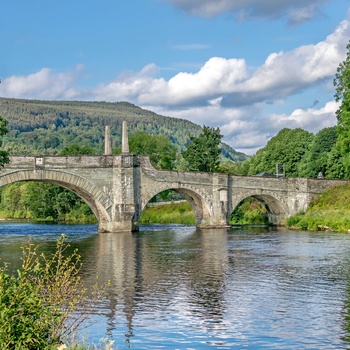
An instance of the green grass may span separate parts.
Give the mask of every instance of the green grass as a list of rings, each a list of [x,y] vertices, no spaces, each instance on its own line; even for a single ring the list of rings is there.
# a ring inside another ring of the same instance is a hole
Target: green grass
[[[308,209],[305,213],[298,213],[297,215],[290,217],[287,221],[287,225],[289,228],[309,230],[322,230],[340,232],[350,232],[350,188],[349,184],[342,184],[329,189],[319,196],[311,203]]]
[[[234,210],[231,215],[230,224],[247,225],[268,225],[269,222],[266,210],[262,203],[252,197],[248,197],[241,202]]]
[[[195,225],[195,221],[196,222],[194,213],[189,203],[187,202],[180,203],[174,203],[154,206],[148,207],[143,211],[140,221],[141,224],[149,224],[160,223],[167,224],[171,223],[189,225]]]

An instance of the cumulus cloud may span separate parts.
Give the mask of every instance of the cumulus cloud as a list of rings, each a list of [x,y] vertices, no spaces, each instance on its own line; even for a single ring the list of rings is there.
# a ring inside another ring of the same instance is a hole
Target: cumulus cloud
[[[296,24],[312,19],[320,12],[322,5],[328,1],[328,0],[249,0],[163,0],[163,1],[171,4],[187,12],[188,14],[193,15],[207,17],[213,17],[221,14],[230,12],[234,14],[240,21],[248,18],[276,18],[286,16],[291,23]]]
[[[252,73],[248,75],[248,64],[244,59],[215,57],[210,58],[197,72],[180,72],[168,80],[158,76],[161,71],[153,64],[147,65],[139,72],[131,72],[119,76],[110,83],[97,87],[93,93],[94,99],[119,100],[131,100],[139,105],[148,106],[161,106],[171,109],[200,107],[207,106],[208,108],[220,105],[226,107],[248,106],[257,103],[275,103],[318,83],[334,77],[338,65],[344,58],[346,54],[346,45],[350,36],[350,24],[349,20],[344,20],[325,40],[314,45],[305,45],[287,52],[272,53],[266,58],[265,62]]]
[[[39,71],[27,76],[12,76],[5,78],[0,86],[0,93],[2,97],[23,98],[52,99],[73,99],[79,96],[77,89],[73,87],[79,78],[84,66],[78,65],[74,71],[60,73],[56,73],[48,68],[43,68]]]

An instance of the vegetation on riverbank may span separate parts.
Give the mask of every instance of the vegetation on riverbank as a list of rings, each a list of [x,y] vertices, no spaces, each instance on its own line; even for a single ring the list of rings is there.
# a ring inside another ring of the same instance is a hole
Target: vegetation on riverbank
[[[70,223],[96,223],[97,221],[87,204],[74,193],[59,186],[46,183],[32,182],[20,182],[11,184],[0,189],[0,195],[1,199],[0,206],[0,217],[6,219],[31,219],[41,221],[60,221]]]
[[[240,205],[235,208],[231,215],[230,224],[243,225],[269,225],[268,215],[266,209],[262,203],[252,197],[248,197],[241,202]]]
[[[167,224],[171,223],[187,225],[195,225],[195,216],[193,210],[188,202],[183,202],[179,203],[171,202],[173,203],[159,204],[155,206],[150,206],[145,209],[142,214],[140,221],[141,224],[149,224],[158,223]]]
[[[186,201],[179,203],[174,202],[170,203],[159,204],[155,206],[149,206],[143,211],[140,222],[142,224],[148,224],[159,223],[166,224],[171,223],[189,225],[195,225],[195,215],[189,203]],[[266,209],[261,203],[253,198],[249,197],[244,200],[233,212],[231,216],[230,224],[237,225],[244,225],[248,224],[261,225],[269,225]]]
[[[75,336],[82,325],[89,315],[88,311],[104,294],[104,288],[95,286],[92,290],[88,291],[84,286],[79,274],[81,267],[80,257],[76,250],[69,254],[69,244],[65,243],[65,237],[63,234],[57,241],[55,252],[51,255],[39,253],[38,246],[28,243],[22,247],[22,264],[16,273],[11,272],[10,266],[5,261],[0,268],[0,349],[65,349],[70,348],[63,344],[75,344]],[[87,349],[88,347],[75,347],[71,348]]]
[[[345,184],[338,185],[327,190],[316,198],[316,200],[311,203],[307,211],[291,217],[287,220],[287,226],[292,229],[315,230],[322,230],[340,232],[346,232],[350,233],[350,187],[348,183],[343,183]]]

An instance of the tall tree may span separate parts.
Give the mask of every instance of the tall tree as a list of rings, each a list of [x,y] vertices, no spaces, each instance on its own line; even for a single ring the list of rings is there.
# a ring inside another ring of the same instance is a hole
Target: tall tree
[[[275,173],[276,168],[276,164],[284,165],[287,177],[296,177],[300,176],[298,169],[298,165],[301,160],[309,148],[310,144],[314,138],[313,134],[299,128],[293,129],[284,128],[274,137],[269,141],[265,147],[257,151],[257,153],[251,158],[250,162],[249,175],[255,175],[264,172]]]
[[[160,169],[173,170],[176,157],[176,148],[165,135],[151,135],[145,132],[141,131],[137,131],[135,134],[129,137],[129,148],[131,153],[139,155],[145,155],[149,156],[151,162],[156,168]]]
[[[220,144],[222,136],[219,128],[215,128],[204,126],[200,135],[197,137],[190,136],[190,142],[186,149],[183,153],[183,158],[187,161],[188,165],[188,170],[193,171],[209,172],[213,172],[218,171],[220,162],[220,152],[221,154]]]
[[[328,169],[332,164],[327,163],[330,156],[330,153],[336,143],[337,137],[336,127],[331,127],[329,128],[325,128],[319,131],[311,143],[309,149],[301,160],[298,167],[299,172],[299,176],[303,177],[316,178],[320,171],[326,177],[328,177]]]
[[[0,116],[0,147],[2,147],[2,137],[8,133],[8,131],[7,127],[8,121],[7,120]],[[4,151],[5,150],[0,150],[0,167],[1,167],[5,166],[3,165],[9,163],[9,156],[8,152]]]
[[[336,102],[340,102],[340,105],[336,113],[338,123],[337,124],[338,139],[337,140],[337,147],[341,156],[342,155],[345,172],[345,176],[349,178],[350,172],[350,41],[347,46],[347,55],[344,61],[339,64],[334,80],[335,91],[335,95],[334,95]]]

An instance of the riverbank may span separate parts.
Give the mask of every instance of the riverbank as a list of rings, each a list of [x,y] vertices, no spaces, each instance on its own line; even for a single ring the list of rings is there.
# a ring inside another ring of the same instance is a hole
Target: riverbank
[[[153,223],[167,224],[174,223],[172,224],[195,225],[196,220],[194,213],[189,203],[187,202],[174,202],[162,204],[159,204],[155,206],[148,206],[143,212],[141,216],[140,223],[143,224],[155,224]]]
[[[322,230],[323,231],[329,231],[350,233],[350,188],[348,184],[342,184],[329,189],[317,197],[317,199],[311,203],[307,211],[291,217],[287,220],[287,226],[291,229],[300,229],[312,231]]]

